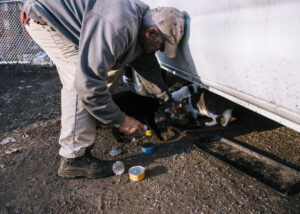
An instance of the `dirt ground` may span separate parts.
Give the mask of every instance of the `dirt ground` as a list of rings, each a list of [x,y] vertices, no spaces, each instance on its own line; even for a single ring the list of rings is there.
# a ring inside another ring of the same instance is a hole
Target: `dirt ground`
[[[98,131],[93,154],[101,159],[122,160],[128,168],[135,165],[143,165],[146,169],[146,178],[138,182],[130,181],[127,172],[122,175],[101,179],[81,179],[69,180],[58,177],[57,172],[59,161],[58,151],[59,147],[58,140],[60,129],[60,91],[61,85],[55,68],[30,67],[22,66],[0,66],[0,141],[3,145],[0,145],[0,213],[220,213],[300,213],[300,193],[289,196],[283,196],[273,189],[245,173],[213,156],[195,147],[193,141],[204,134],[211,133],[234,139],[254,147],[279,159],[299,170],[300,166],[300,134],[254,113],[244,109],[239,117],[226,128],[207,129],[203,128],[181,131],[178,138],[165,142],[159,140],[154,136],[149,139],[142,139],[129,144],[118,144],[112,136],[110,127],[102,127]],[[142,154],[141,149],[141,144],[146,141],[152,141],[155,145],[155,152],[151,154]],[[115,158],[109,155],[110,150],[116,147],[121,147],[125,152]],[[5,139],[9,139],[6,144],[3,143]]]

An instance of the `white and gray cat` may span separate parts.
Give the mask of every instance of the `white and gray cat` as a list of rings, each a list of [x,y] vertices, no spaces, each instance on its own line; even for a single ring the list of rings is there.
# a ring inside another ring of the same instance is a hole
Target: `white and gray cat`
[[[212,126],[218,124],[218,120],[223,116],[225,121],[222,124],[223,127],[226,127],[229,123],[231,119],[234,108],[234,104],[226,99],[211,92],[207,90],[201,89],[195,85],[188,85],[190,86],[185,86],[176,91],[172,92],[172,98],[178,102],[184,100],[182,99],[187,99],[187,103],[185,107],[185,111],[191,114],[196,120],[199,115],[206,116],[213,120],[205,123],[205,126]]]

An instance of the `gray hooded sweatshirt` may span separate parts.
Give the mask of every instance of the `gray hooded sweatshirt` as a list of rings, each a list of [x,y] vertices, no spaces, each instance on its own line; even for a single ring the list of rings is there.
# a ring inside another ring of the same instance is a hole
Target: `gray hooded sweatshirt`
[[[166,94],[167,88],[161,77],[160,67],[154,54],[145,54],[138,40],[139,31],[141,26],[143,15],[145,11],[149,10],[149,6],[138,0],[27,0],[24,6],[24,10],[29,17],[38,21],[45,21],[78,47],[79,60],[77,69],[75,86],[78,94],[88,112],[100,121],[106,124],[111,124],[118,127],[125,121],[125,115],[113,101],[106,85],[107,77],[107,71],[120,68],[129,64],[133,66],[141,76],[143,81],[149,87],[146,87],[149,92],[163,99],[168,99]]]

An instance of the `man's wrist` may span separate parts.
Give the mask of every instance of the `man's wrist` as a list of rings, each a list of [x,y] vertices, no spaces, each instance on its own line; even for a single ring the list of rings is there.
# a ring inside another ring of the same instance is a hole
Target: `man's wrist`
[[[126,113],[121,112],[120,116],[118,117],[116,121],[114,121],[113,126],[117,128],[118,128],[124,123],[126,115],[124,114]]]

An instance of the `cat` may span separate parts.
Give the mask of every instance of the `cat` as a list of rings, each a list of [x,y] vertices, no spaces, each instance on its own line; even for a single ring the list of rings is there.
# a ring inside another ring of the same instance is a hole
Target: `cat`
[[[125,114],[132,117],[146,125],[150,126],[159,139],[162,139],[161,135],[161,131],[158,127],[155,121],[155,112],[159,111],[160,104],[158,100],[154,98],[142,96],[131,91],[123,91],[112,95],[114,101]],[[124,134],[120,133],[118,128],[113,128],[112,132],[116,140],[120,142],[128,141],[127,137]]]
[[[132,117],[141,122],[149,127],[153,130],[153,134],[160,140],[164,141],[168,141],[176,139],[180,134],[176,129],[169,127],[173,125],[173,121],[170,114],[165,111],[166,109],[164,105],[156,98],[153,97],[143,96],[131,91],[121,91],[123,92],[116,93],[111,96],[113,100],[125,114]],[[112,133],[117,142],[124,143],[131,142],[132,137],[126,135],[120,132],[118,128],[112,127]]]
[[[206,116],[213,120],[205,123],[205,126],[213,126],[218,124],[222,116],[225,121],[221,124],[224,128],[228,125],[232,117],[232,113],[234,109],[235,104],[230,101],[209,91],[204,89],[200,89],[200,88],[193,84],[193,85],[184,86],[178,90],[171,93],[173,99],[177,102],[181,101],[186,100],[185,107],[185,111],[190,114],[191,114],[194,119],[197,119],[199,115]]]

